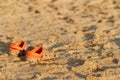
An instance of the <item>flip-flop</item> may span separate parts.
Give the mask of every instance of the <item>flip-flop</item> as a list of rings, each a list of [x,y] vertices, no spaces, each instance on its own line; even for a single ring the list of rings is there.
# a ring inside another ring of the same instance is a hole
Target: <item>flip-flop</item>
[[[20,41],[14,44],[15,43],[13,43],[9,45],[9,49],[11,53],[12,51],[12,53],[15,52],[19,52],[24,50],[26,46],[26,43],[24,41]]]
[[[54,55],[48,52],[47,53],[47,49],[46,51],[42,46],[39,46],[37,47],[32,50],[27,51],[26,54],[27,60],[32,62],[36,61],[40,62],[38,61],[47,60],[48,60],[52,58],[53,58]]]

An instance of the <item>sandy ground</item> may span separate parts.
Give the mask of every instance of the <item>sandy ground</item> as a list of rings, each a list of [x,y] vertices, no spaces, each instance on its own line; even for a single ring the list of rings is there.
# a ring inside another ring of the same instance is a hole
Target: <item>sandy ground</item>
[[[0,0],[0,80],[120,80],[120,0]],[[9,52],[8,48],[9,44],[18,42],[19,40],[23,40],[27,42],[27,47],[35,47],[39,45],[43,45],[47,50],[52,50],[56,56],[52,59],[47,61],[42,61],[37,64],[30,63],[27,61],[21,61],[18,57],[14,56],[8,56]]]

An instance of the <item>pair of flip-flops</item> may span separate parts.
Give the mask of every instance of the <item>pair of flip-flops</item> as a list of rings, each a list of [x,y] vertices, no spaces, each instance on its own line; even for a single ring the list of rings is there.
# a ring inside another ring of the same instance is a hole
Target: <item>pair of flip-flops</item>
[[[25,51],[26,44],[25,41],[19,41],[19,42],[14,44],[14,43],[9,45],[9,50],[10,50],[11,54],[14,53],[15,55],[19,55],[17,53],[20,53],[20,55],[23,54],[22,52],[24,52],[25,54],[24,54],[26,56],[27,60],[29,60],[29,61],[41,61],[41,60],[47,60],[53,58],[54,55],[52,54],[48,51],[44,49],[43,46],[38,46],[30,50]],[[16,53],[16,52],[18,52]],[[14,52],[15,52],[15,53]],[[21,52],[21,53],[20,53]]]

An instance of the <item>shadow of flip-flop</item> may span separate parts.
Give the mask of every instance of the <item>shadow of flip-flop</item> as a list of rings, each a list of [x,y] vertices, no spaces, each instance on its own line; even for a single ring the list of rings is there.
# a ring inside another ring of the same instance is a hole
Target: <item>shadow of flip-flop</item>
[[[8,50],[9,44],[12,42],[6,42],[0,41],[0,49],[1,53],[0,54],[9,54],[9,48]]]
[[[29,47],[25,50],[19,52],[17,56],[19,57],[21,61],[26,61],[26,51],[31,50],[35,47],[29,46],[31,47]]]

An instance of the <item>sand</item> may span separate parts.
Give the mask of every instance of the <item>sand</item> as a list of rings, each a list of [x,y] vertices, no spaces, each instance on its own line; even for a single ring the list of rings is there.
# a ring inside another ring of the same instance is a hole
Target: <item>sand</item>
[[[0,80],[120,80],[120,0],[0,0]],[[8,47],[11,43],[15,43],[23,39],[27,44],[26,49],[30,47],[43,46],[48,50],[52,50],[56,56],[52,59],[46,61],[42,61],[37,64],[31,63],[27,61],[22,60],[16,56],[10,56],[9,53]]]

